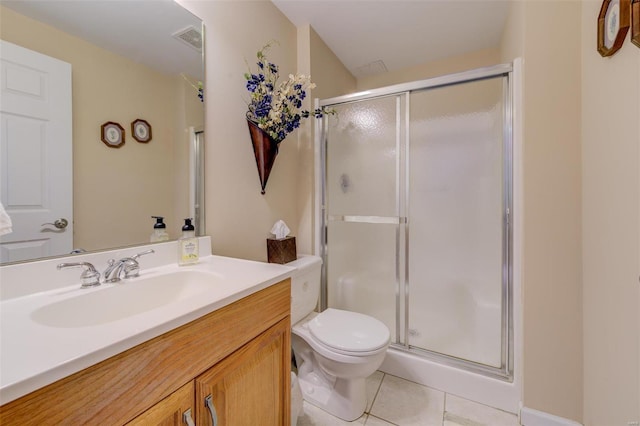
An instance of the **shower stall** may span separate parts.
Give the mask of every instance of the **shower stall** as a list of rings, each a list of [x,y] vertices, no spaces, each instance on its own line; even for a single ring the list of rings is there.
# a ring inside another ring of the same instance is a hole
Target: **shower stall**
[[[509,393],[514,384],[513,257],[513,65],[501,65],[319,101],[316,105],[336,109],[337,116],[325,116],[317,136],[319,250],[324,260],[321,308],[331,307],[364,313],[383,321],[391,331],[391,349],[381,370],[514,412],[516,398],[472,397],[468,389],[487,391],[483,383],[498,384],[498,393]]]

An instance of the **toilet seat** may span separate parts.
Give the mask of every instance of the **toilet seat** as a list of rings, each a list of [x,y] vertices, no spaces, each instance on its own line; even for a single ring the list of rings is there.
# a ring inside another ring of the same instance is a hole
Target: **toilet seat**
[[[359,313],[330,308],[314,317],[308,324],[308,328],[312,337],[318,342],[329,349],[345,355],[365,356],[383,349],[388,345],[390,338],[389,330],[384,323],[372,317]]]

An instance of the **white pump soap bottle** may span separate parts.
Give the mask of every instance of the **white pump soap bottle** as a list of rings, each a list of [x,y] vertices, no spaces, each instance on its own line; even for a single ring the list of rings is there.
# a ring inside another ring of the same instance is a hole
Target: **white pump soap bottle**
[[[150,238],[150,242],[161,242],[169,240],[169,236],[166,230],[166,224],[163,222],[164,218],[159,216],[152,216],[152,218],[156,219],[156,223],[154,225],[154,230]]]
[[[186,217],[184,226],[182,228],[182,236],[178,241],[178,264],[181,266],[194,264],[198,262],[199,258],[199,243],[197,238],[195,235],[195,229],[192,223],[192,219]]]

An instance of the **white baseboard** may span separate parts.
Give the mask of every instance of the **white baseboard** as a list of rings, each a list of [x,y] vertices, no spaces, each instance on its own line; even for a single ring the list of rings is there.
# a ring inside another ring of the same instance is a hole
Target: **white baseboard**
[[[521,409],[521,417],[520,421],[523,426],[581,426],[581,423],[571,420],[556,416],[540,411],[524,407]]]

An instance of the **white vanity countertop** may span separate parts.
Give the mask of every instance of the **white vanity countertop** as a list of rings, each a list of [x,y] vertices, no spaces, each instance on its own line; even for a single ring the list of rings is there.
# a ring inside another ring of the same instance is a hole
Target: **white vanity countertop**
[[[0,305],[0,405],[11,401],[187,323],[249,295],[290,277],[294,269],[286,266],[209,255],[201,258],[197,265],[179,267],[175,264],[146,269],[142,257],[140,277],[132,280],[142,279],[178,271],[200,271],[215,275],[214,290],[182,297],[177,301],[120,319],[86,326],[44,325],[34,319],[33,313],[44,306],[82,295],[107,290],[113,286],[127,286],[127,281],[116,284],[103,284],[94,288],[82,289],[76,284],[3,300]],[[79,276],[80,270],[74,269]]]

